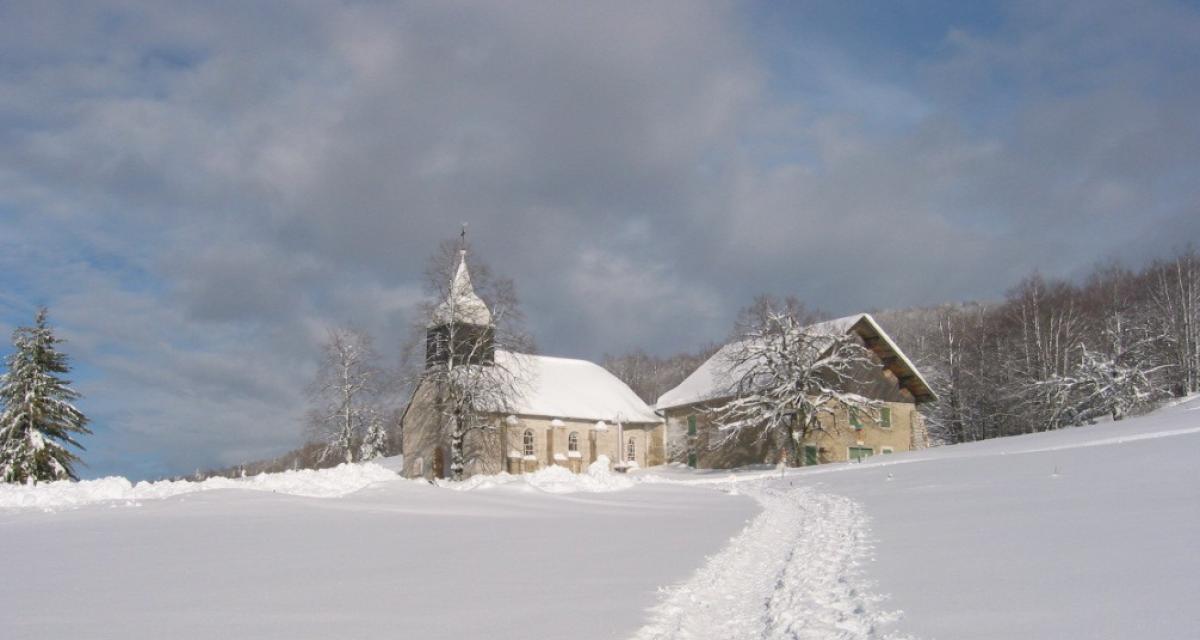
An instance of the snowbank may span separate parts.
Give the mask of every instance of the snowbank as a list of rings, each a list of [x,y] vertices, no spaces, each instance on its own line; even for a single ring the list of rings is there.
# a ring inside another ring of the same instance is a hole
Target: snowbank
[[[29,485],[0,484],[0,509],[37,509],[52,510],[112,501],[136,502],[141,500],[166,498],[191,493],[221,489],[241,489],[273,492],[299,496],[323,498],[343,496],[378,482],[397,479],[396,473],[378,464],[365,463],[361,464],[343,464],[333,468],[318,470],[297,470],[232,479],[226,478],[210,478],[199,482],[183,480],[132,483],[124,477],[111,477],[75,482],[63,481]]]
[[[514,475],[505,473],[474,476],[462,482],[441,482],[441,486],[461,491],[468,491],[505,486],[536,489],[548,493],[562,494],[569,493],[595,493],[617,491],[630,488],[636,483],[629,477],[612,473],[609,469],[609,459],[601,455],[598,460],[590,465],[585,473],[576,474],[561,466],[549,466],[533,473]]]

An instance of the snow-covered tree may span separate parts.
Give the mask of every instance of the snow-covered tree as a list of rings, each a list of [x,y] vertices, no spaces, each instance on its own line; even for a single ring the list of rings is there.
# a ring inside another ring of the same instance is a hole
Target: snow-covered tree
[[[323,357],[316,379],[309,390],[315,406],[310,412],[310,426],[325,445],[322,458],[338,455],[346,462],[353,462],[356,442],[367,428],[377,410],[376,406],[381,389],[382,373],[377,364],[378,357],[368,334],[352,329],[339,328],[329,330],[327,339],[323,347]]]
[[[7,371],[0,379],[0,402],[4,406],[0,416],[0,477],[7,482],[34,482],[48,480],[77,479],[73,466],[81,460],[68,447],[83,448],[75,438],[80,434],[90,434],[86,417],[71,403],[80,397],[61,374],[69,373],[68,357],[55,347],[64,341],[55,336],[47,323],[47,310],[43,308],[36,313],[34,326],[17,328],[12,335],[14,351],[6,360]]]
[[[1166,394],[1153,383],[1153,375],[1160,367],[1145,369],[1137,364],[1123,364],[1102,354],[1082,348],[1080,364],[1068,375],[1055,377],[1045,383],[1064,406],[1062,423],[1076,425],[1094,422],[1099,417],[1109,415],[1114,420],[1120,420],[1132,413],[1150,406]]]
[[[370,416],[367,429],[361,445],[359,459],[363,461],[369,461],[387,454],[387,434],[383,420],[378,415]]]
[[[775,439],[794,463],[799,461],[799,444],[817,432],[835,429],[835,420],[821,421],[822,416],[834,416],[840,409],[871,416],[877,409],[877,402],[847,390],[854,388],[855,376],[875,366],[870,353],[857,335],[845,332],[847,328],[820,324],[809,325],[793,310],[767,307],[748,319],[736,341],[724,348],[720,355],[733,392],[732,398],[709,410],[718,435],[711,444],[715,447],[727,445],[750,431],[758,443]]]

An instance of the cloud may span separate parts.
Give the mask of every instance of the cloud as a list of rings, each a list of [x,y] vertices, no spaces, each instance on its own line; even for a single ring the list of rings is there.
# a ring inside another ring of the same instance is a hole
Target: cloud
[[[546,352],[591,357],[636,346],[667,353],[724,337],[737,308],[759,292],[794,293],[832,312],[997,295],[1031,269],[1067,276],[1110,254],[1138,262],[1199,233],[1195,111],[1200,104],[1196,11],[1161,2],[1129,10],[1091,3],[928,12],[865,23],[858,14],[802,6],[763,18],[761,8],[699,3],[189,3],[47,3],[0,10],[0,318],[10,328],[44,302],[67,334],[99,433],[90,440],[92,471],[156,475],[276,453],[297,443],[303,398],[324,326],[351,323],[367,329],[393,358],[420,301],[422,265],[437,243],[469,220],[474,247],[497,272],[515,278],[535,337]]]

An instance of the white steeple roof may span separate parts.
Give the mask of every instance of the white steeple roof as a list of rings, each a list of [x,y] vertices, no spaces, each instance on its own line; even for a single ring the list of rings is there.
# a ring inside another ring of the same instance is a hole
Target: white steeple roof
[[[491,324],[491,314],[487,306],[474,291],[465,261],[466,251],[460,249],[460,261],[451,284],[447,298],[436,307],[428,326],[433,327],[456,322],[473,325],[486,326]]]

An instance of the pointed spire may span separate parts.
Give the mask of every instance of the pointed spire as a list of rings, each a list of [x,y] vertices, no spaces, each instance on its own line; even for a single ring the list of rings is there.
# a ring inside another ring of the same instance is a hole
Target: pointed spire
[[[466,262],[466,248],[459,249],[460,260],[452,280],[447,297],[434,311],[429,326],[432,327],[456,322],[487,327],[491,322],[491,314],[483,300],[478,297],[473,288]],[[465,224],[462,232],[465,240]]]

